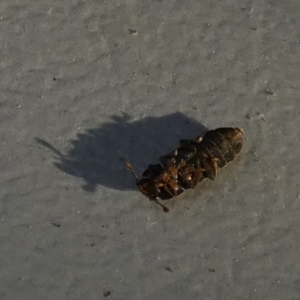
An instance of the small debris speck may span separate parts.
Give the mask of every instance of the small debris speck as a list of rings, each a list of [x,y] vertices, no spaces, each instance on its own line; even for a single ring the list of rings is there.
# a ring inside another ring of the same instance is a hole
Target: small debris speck
[[[103,293],[104,298],[105,297],[107,297],[112,293],[110,291],[107,291]]]
[[[137,35],[137,31],[133,29],[128,29],[129,33],[132,35]]]
[[[270,95],[274,95],[274,92],[270,91],[272,90],[266,89],[264,91],[265,94]]]
[[[173,269],[170,267],[165,267],[165,270],[171,273],[172,271],[173,273]]]

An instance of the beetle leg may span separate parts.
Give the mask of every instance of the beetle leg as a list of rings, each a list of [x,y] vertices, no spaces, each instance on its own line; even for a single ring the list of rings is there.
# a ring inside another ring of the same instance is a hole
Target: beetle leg
[[[196,138],[192,140],[188,139],[184,139],[180,140],[180,145],[187,143],[192,144],[192,145],[199,144],[201,143],[203,139],[203,135],[202,135],[200,136],[199,136]]]
[[[192,188],[195,188],[198,183],[200,180],[203,174],[203,170],[204,171],[199,160],[197,159],[195,163],[194,168],[195,171],[193,172],[192,181]]]
[[[219,159],[217,158],[211,158],[213,159],[209,159],[208,162],[209,165],[214,175],[213,174],[214,178],[217,176],[217,175],[219,167],[218,166]]]
[[[169,209],[161,203],[155,198],[151,198],[150,201],[153,201],[162,207],[164,212],[166,213],[169,212]]]
[[[207,160],[208,159],[205,159],[201,161],[201,163],[204,169],[205,174],[209,179],[214,180],[216,178],[216,174],[212,168],[211,167]]]
[[[194,144],[200,144],[201,143],[203,139],[203,135],[202,135],[200,136],[199,136],[195,139],[193,141]]]
[[[175,194],[169,189],[168,185],[166,185],[163,187],[166,192],[172,197],[175,197],[177,195]]]
[[[194,188],[198,183],[202,177],[203,173],[203,170],[201,168],[197,168],[193,175],[193,181],[192,179],[193,184],[192,188]]]

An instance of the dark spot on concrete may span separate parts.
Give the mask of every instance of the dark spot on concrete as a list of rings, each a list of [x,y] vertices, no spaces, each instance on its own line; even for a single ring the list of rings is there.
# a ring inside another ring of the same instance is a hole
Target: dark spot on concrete
[[[104,297],[108,297],[111,293],[110,291],[105,291],[103,294]]]
[[[165,267],[165,270],[171,273],[173,272],[173,269],[170,267]]]
[[[265,94],[270,95],[274,95],[274,92],[270,91],[272,90],[266,89],[264,91]]]
[[[137,32],[137,31],[133,29],[128,29],[129,33],[133,35],[138,33]]]

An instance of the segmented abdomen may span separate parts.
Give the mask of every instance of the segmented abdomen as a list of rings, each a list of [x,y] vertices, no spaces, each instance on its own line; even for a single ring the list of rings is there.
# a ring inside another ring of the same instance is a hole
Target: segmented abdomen
[[[203,140],[196,146],[196,155],[200,160],[206,158],[213,158],[218,159],[218,167],[220,168],[226,165],[234,159],[238,155],[241,150],[242,146],[242,136],[243,134],[241,130],[237,128],[220,128],[218,129],[209,131],[203,136]]]

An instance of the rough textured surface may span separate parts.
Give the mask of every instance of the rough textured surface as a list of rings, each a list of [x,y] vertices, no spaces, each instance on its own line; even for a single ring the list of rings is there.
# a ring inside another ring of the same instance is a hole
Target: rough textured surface
[[[235,1],[202,0],[172,1],[62,1],[2,0],[0,4],[0,135],[1,139],[0,208],[0,299],[134,299],[300,299],[300,192],[299,188],[300,84],[300,4],[298,0],[284,1],[263,0]],[[204,181],[195,189],[167,202],[171,213],[165,214],[137,191],[131,175],[124,167],[124,161],[130,161],[140,173],[151,163],[156,163],[159,157],[177,147],[179,138],[192,138],[207,130],[224,126],[243,127],[247,139],[241,156],[221,172],[217,181]]]

